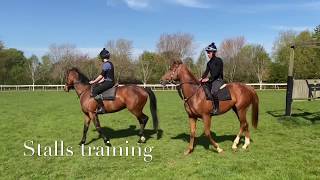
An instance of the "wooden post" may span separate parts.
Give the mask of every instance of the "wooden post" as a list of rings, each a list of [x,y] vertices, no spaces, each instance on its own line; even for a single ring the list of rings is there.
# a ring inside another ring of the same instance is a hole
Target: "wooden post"
[[[294,53],[295,45],[291,46],[290,53],[289,67],[288,72],[287,86],[286,97],[286,107],[285,116],[291,116],[292,97],[293,87],[293,76],[294,58]]]

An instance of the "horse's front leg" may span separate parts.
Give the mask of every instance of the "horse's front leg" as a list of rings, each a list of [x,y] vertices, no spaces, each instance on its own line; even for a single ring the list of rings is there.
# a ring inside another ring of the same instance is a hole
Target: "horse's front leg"
[[[186,151],[183,153],[186,155],[190,154],[193,151],[194,147],[194,143],[196,131],[196,120],[195,118],[191,118],[190,116],[189,120],[190,128],[190,139],[189,144]]]
[[[218,153],[224,152],[222,151],[224,150],[219,147],[218,143],[215,142],[211,135],[211,130],[210,132],[211,124],[211,117],[208,115],[207,115],[203,117],[204,125],[204,127],[205,131],[204,129],[205,134],[209,140],[210,142],[214,147],[214,149],[215,147]]]
[[[83,135],[81,140],[79,144],[80,145],[85,144],[86,140],[86,137],[88,129],[90,124],[90,120],[91,120],[87,114],[84,115],[84,120]]]
[[[102,137],[105,144],[105,145],[110,146],[111,146],[110,141],[110,139],[106,137],[106,136],[103,130],[100,125],[100,123],[98,117],[95,113],[90,113],[89,116],[90,114],[90,118],[93,122],[96,128],[96,129],[101,137]]]

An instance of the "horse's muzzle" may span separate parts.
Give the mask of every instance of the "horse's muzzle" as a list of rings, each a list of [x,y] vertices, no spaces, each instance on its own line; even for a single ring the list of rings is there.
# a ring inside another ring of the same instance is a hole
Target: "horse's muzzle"
[[[69,92],[69,88],[68,85],[65,85],[64,87],[64,91],[67,92]]]
[[[166,80],[160,80],[160,84],[163,86],[166,86],[167,82]]]

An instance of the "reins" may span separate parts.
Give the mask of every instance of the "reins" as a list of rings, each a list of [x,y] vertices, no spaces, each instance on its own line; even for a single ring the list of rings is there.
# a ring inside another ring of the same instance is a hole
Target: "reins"
[[[187,102],[187,101],[195,95],[202,85],[192,81],[188,81],[190,82],[183,82],[178,84],[177,86],[177,90],[180,97],[186,104]],[[196,90],[191,96],[187,97],[184,96],[182,90],[182,85],[183,85],[186,84],[197,85],[197,89]]]
[[[85,89],[81,92],[79,93],[76,91],[77,94],[79,99],[80,99],[81,95],[85,93],[83,92],[85,92],[90,88],[92,87],[90,85],[89,87]],[[67,84],[65,84],[69,87],[73,86],[73,87],[78,84],[81,84],[81,82],[77,80],[77,81],[74,82],[73,85]]]

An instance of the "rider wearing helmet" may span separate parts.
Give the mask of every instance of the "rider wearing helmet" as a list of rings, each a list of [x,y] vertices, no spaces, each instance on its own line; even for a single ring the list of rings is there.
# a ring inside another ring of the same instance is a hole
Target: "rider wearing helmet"
[[[114,86],[114,67],[111,61],[110,60],[110,55],[109,51],[104,48],[103,49],[100,53],[99,56],[103,63],[102,66],[102,70],[100,74],[96,79],[89,82],[91,84],[93,84],[92,95],[98,103],[98,107],[97,114],[101,114],[105,113],[104,105],[103,104],[103,100],[101,96],[98,96],[98,95],[111,88]]]
[[[214,43],[213,42],[205,48],[205,50],[207,53],[209,59],[210,59],[207,64],[205,72],[203,74],[201,80],[200,78],[200,82],[207,82],[209,79],[207,77],[210,72],[212,84],[211,92],[213,96],[213,104],[214,108],[212,112],[210,113],[213,115],[218,115],[219,113],[219,105],[218,92],[219,88],[223,85],[223,62],[221,58],[217,57],[216,56],[217,48]]]

